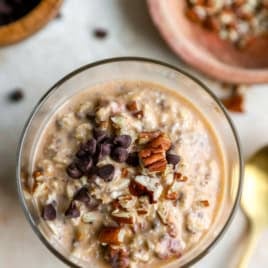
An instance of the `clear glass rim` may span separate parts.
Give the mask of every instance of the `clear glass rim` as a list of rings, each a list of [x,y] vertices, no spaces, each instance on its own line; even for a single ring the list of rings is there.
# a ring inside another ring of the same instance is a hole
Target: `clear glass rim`
[[[80,267],[64,256],[52,246],[39,229],[34,220],[29,210],[24,197],[20,174],[22,146],[31,122],[39,108],[43,103],[57,88],[59,86],[74,76],[88,69],[101,65],[119,62],[132,61],[132,62],[149,63],[171,69],[184,75],[199,85],[216,103],[223,113],[230,127],[237,147],[239,164],[238,187],[236,194],[235,200],[228,219],[221,230],[210,244],[201,252],[195,257],[181,267],[182,268],[191,266],[208,254],[217,243],[226,231],[232,221],[240,200],[242,189],[242,184],[244,172],[244,162],[242,157],[241,148],[238,135],[234,125],[224,106],[213,92],[209,90],[209,88],[198,79],[187,72],[177,67],[160,61],[141,57],[118,57],[114,58],[110,58],[87,64],[73,71],[62,78],[47,91],[41,98],[35,106],[24,126],[19,142],[17,151],[16,170],[16,175],[17,191],[19,196],[19,200],[25,215],[33,230],[38,237],[42,242],[53,254],[70,267]]]

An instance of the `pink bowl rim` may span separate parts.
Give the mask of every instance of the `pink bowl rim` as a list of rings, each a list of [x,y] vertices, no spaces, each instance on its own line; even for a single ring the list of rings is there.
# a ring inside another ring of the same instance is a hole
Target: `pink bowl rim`
[[[175,36],[173,31],[163,10],[162,5],[174,0],[168,0],[164,1],[160,0],[147,0],[149,12],[155,25],[166,42],[174,52],[182,58],[185,62],[199,70],[203,73],[219,80],[230,83],[243,83],[247,84],[260,83],[264,83],[268,82],[268,69],[249,69],[241,68],[225,64],[213,57],[209,58],[203,56],[196,47],[185,38],[184,39],[184,35],[179,36],[177,35]],[[176,42],[174,42],[174,35],[176,39]]]

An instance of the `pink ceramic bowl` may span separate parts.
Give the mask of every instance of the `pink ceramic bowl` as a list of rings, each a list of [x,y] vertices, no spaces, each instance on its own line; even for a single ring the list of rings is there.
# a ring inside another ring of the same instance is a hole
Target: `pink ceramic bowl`
[[[241,50],[236,49],[229,43],[220,39],[215,33],[210,32],[191,22],[185,16],[185,0],[147,0],[150,13],[154,22],[161,34],[168,44],[184,61],[208,75],[219,80],[231,83],[263,83],[268,82],[268,37],[258,38],[248,48]]]

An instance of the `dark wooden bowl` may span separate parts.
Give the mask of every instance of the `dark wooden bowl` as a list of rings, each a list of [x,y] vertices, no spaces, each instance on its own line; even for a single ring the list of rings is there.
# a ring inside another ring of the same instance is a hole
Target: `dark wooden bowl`
[[[191,22],[185,17],[185,1],[181,0],[147,0],[151,16],[155,24],[168,44],[184,61],[208,75],[219,80],[231,83],[264,83],[268,82],[268,37],[257,38],[246,48],[238,50],[228,42],[222,40],[214,33],[210,32]]]
[[[35,8],[26,15],[20,19],[12,23],[6,25],[0,26],[0,45],[6,45],[18,42],[28,37],[39,30],[44,26],[54,17],[58,14],[61,5],[64,0],[42,0]]]

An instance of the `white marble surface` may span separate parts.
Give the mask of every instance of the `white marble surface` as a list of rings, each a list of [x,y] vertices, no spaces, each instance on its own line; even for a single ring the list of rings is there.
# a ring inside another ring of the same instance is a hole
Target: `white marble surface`
[[[52,21],[45,29],[26,41],[16,45],[0,49],[0,202],[0,268],[25,267],[29,268],[64,267],[41,243],[31,229],[23,214],[18,202],[15,185],[15,162],[17,142],[25,121],[36,102],[46,91],[51,85],[67,73],[81,65],[97,60],[109,57],[122,56],[143,56],[161,60],[186,69],[198,76],[217,94],[221,94],[215,82],[210,81],[191,70],[187,67],[172,53],[161,39],[152,24],[146,10],[145,0],[66,0],[62,10],[62,19]],[[252,86],[246,93],[247,97],[246,105],[247,113],[240,115],[231,114],[240,135],[244,154],[246,158],[263,145],[268,143],[268,85]],[[231,227],[213,251],[195,266],[199,268],[216,268],[234,267],[233,260],[244,230],[245,220],[240,210],[236,215]],[[268,232],[262,235],[257,251],[252,258],[250,268],[257,268],[268,267]],[[9,103],[6,98],[8,92],[17,86],[25,89],[25,97],[20,103]],[[92,30],[96,27],[103,27],[109,30],[109,36],[104,40],[98,40],[93,37]]]

